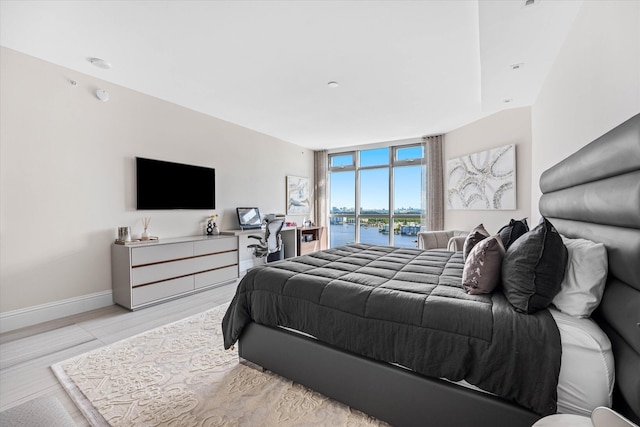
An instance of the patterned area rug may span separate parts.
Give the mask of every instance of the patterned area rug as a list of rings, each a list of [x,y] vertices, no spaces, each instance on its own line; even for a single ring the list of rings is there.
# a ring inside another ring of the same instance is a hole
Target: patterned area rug
[[[92,425],[135,426],[325,426],[382,426],[386,424],[308,389],[269,372],[261,372],[238,363],[237,350],[224,351],[221,327],[221,320],[226,309],[225,305],[53,365],[52,369],[69,394]]]

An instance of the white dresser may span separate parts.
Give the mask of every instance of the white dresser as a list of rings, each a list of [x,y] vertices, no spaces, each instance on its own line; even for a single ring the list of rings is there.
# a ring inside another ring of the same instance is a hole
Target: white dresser
[[[140,245],[112,245],[112,278],[113,298],[115,303],[129,309],[133,310],[174,298],[196,292],[238,279],[238,238],[234,236],[224,236],[198,236],[163,240],[159,242]]]

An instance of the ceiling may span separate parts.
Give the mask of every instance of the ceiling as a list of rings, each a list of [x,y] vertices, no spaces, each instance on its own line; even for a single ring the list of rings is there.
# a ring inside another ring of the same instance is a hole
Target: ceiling
[[[582,1],[538,0],[530,7],[523,0],[335,1],[18,1],[0,0],[0,45],[311,149],[330,148],[399,140],[446,132],[503,109],[531,105],[552,65],[581,6]],[[88,61],[94,56],[112,63],[111,70],[97,68]],[[336,81],[340,86],[331,89],[326,83]]]

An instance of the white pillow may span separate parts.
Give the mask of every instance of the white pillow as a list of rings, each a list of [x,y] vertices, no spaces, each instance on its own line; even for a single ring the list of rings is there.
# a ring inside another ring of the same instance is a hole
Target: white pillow
[[[572,239],[561,236],[568,252],[568,260],[564,278],[559,292],[551,302],[560,311],[576,317],[589,317],[600,303],[606,282],[608,271],[608,260],[605,246],[601,243],[597,243],[584,239]]]

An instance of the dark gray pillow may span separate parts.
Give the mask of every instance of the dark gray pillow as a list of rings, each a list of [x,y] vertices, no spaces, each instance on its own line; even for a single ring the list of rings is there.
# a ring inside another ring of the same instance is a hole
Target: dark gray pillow
[[[502,239],[503,244],[506,250],[521,236],[528,232],[529,228],[525,217],[521,220],[517,220],[511,219],[508,225],[501,228],[498,233]]]
[[[466,260],[473,247],[478,243],[483,240],[489,237],[489,234],[484,227],[482,223],[473,229],[466,238],[463,247],[463,258],[466,262]]]
[[[548,306],[559,291],[564,276],[567,260],[567,250],[562,241],[560,234],[546,218],[542,218],[538,226],[518,238],[506,251],[502,265],[502,288],[507,299],[517,311],[531,314]]]
[[[483,294],[490,293],[496,288],[500,281],[501,273],[501,266],[505,252],[501,239],[497,234],[481,241],[473,247],[464,265],[462,281],[462,286],[468,294]]]

